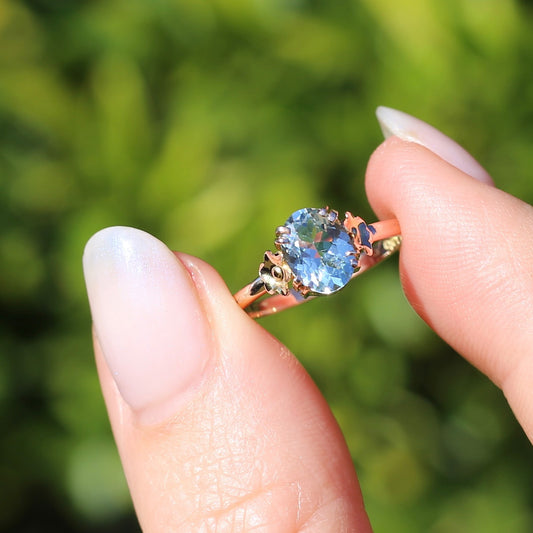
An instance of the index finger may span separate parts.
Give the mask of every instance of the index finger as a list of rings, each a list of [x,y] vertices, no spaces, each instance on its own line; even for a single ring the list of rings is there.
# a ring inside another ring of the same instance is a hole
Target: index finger
[[[417,143],[405,142],[393,137],[385,142],[372,156],[367,173],[367,189],[370,202],[380,217],[394,216],[399,219],[404,239],[400,259],[403,285],[407,296],[414,308],[442,338],[501,387],[516,415],[529,437],[533,440],[533,313],[533,250],[527,244],[527,237],[533,225],[533,207],[466,174]]]

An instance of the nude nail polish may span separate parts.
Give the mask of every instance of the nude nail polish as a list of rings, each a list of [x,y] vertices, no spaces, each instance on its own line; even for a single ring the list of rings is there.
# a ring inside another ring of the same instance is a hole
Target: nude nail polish
[[[136,411],[150,411],[152,420],[164,418],[170,414],[177,399],[198,382],[211,352],[211,344],[207,321],[194,285],[188,272],[176,256],[159,240],[145,232],[127,227],[111,227],[96,233],[86,245],[83,261],[87,289],[96,335],[108,366],[125,401]]]

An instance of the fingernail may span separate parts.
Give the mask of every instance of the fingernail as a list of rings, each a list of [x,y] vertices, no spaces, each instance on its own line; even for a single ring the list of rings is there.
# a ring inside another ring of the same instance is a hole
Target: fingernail
[[[400,111],[390,108],[381,106],[377,108],[376,114],[385,139],[395,135],[403,140],[417,143],[427,148],[446,161],[471,176],[483,182],[493,184],[490,176],[480,164],[463,148],[453,140],[435,128],[419,119]]]
[[[210,341],[207,323],[193,283],[187,270],[172,252],[160,241],[143,231],[126,227],[111,227],[96,233],[86,245],[83,260],[85,278],[95,331],[106,361],[123,398],[134,410],[149,412],[148,418],[154,421],[170,415],[176,401],[199,380],[210,353]]]

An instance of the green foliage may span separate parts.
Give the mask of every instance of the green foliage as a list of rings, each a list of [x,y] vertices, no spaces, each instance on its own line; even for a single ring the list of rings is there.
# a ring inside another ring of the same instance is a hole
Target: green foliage
[[[532,202],[533,92],[530,77],[533,54],[532,14],[528,3],[509,0],[407,0],[316,1],[308,0],[118,0],[96,1],[7,0],[0,5],[0,412],[3,421],[0,455],[0,529],[54,531],[120,530],[134,524],[100,395],[92,357],[89,316],[81,271],[82,249],[89,236],[106,225],[134,225],[151,232],[174,248],[198,255],[215,265],[234,291],[252,278],[264,250],[272,245],[273,229],[297,208],[328,205],[372,218],[364,193],[363,178],[366,160],[381,140],[373,109],[380,104],[399,108],[427,120],[455,138],[482,161],[502,188]],[[345,433],[358,470],[375,532],[401,531],[442,533],[503,531],[524,532],[533,530],[531,459],[528,444],[498,390],[440,342],[410,310],[401,292],[394,260],[339,295],[262,322],[296,352],[323,390]],[[324,328],[338,332],[330,345],[322,343]]]

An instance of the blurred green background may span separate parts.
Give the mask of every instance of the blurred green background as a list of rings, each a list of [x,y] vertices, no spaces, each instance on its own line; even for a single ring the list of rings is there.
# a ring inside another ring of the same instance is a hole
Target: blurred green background
[[[296,208],[328,205],[374,219],[363,192],[366,160],[382,139],[373,111],[380,104],[395,107],[423,118],[459,141],[485,165],[500,187],[532,203],[533,127],[533,12],[531,3],[507,0],[322,0],[110,0],[106,1],[28,0],[0,2],[0,420],[0,529],[7,531],[137,531],[135,520],[108,425],[93,364],[89,314],[81,271],[82,250],[90,235],[107,225],[133,225],[151,232],[175,249],[195,254],[216,266],[233,292],[252,279],[264,250],[272,246],[274,229]],[[375,532],[533,532],[533,457],[527,440],[514,420],[500,391],[442,343],[408,307],[398,281],[397,260],[392,260],[338,295],[262,321],[263,325],[288,345],[303,362],[326,396],[349,442]]]

